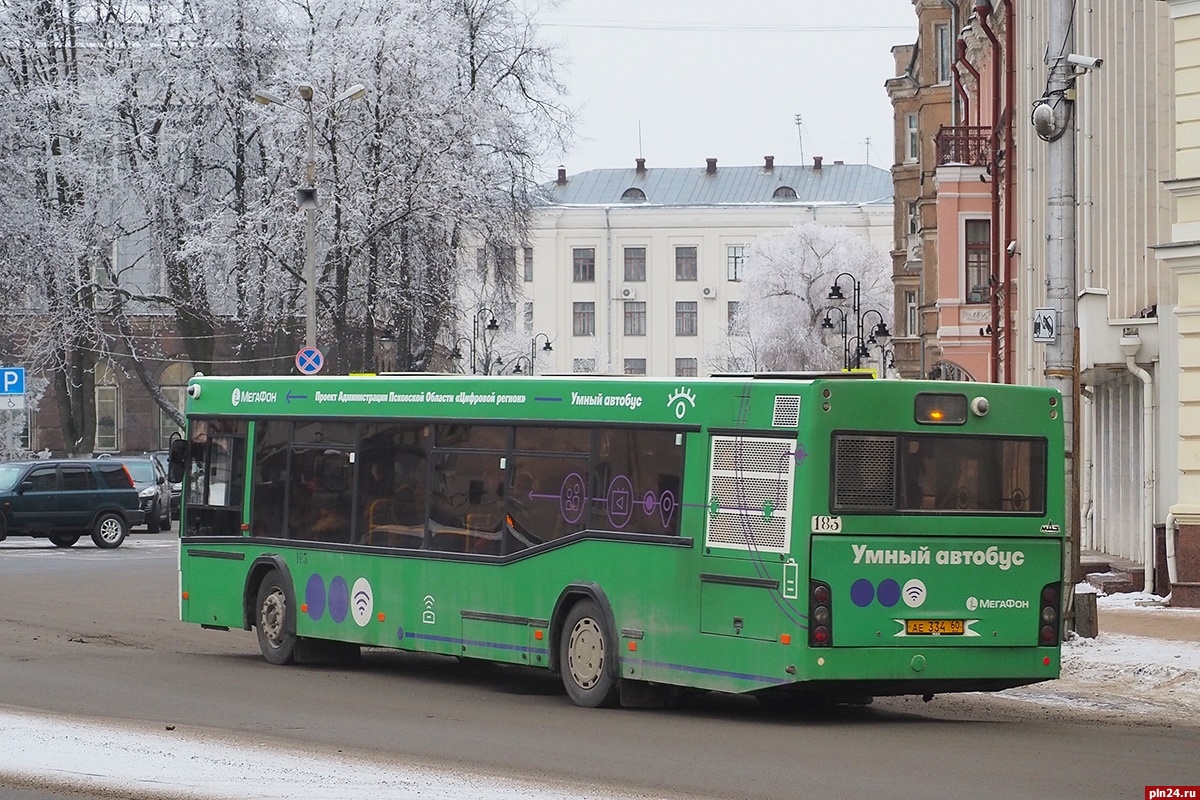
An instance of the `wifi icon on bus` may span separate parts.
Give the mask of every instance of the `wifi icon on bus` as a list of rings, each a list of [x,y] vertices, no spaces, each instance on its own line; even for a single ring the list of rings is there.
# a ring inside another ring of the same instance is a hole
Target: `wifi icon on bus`
[[[370,583],[366,578],[360,577],[354,583],[351,594],[351,612],[355,622],[361,627],[365,627],[372,617],[373,605],[373,596]]]
[[[927,593],[926,587],[922,581],[918,579],[911,579],[902,586],[902,597],[906,605],[912,608],[916,608],[922,605],[926,599]]]

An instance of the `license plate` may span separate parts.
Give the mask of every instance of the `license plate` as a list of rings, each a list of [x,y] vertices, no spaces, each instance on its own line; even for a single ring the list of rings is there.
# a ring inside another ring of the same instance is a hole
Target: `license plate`
[[[957,620],[911,619],[906,621],[906,635],[964,635],[964,620]]]

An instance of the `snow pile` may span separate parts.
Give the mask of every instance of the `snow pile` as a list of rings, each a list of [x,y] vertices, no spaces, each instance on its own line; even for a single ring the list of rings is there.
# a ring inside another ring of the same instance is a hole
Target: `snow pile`
[[[1092,640],[1072,634],[1063,645],[1061,678],[1057,681],[1005,691],[1002,696],[1049,705],[1067,705],[1080,709],[1094,709],[1130,714],[1150,714],[1179,719],[1195,719],[1200,710],[1200,609],[1176,609],[1165,606],[1163,598],[1144,592],[1098,595],[1097,605],[1101,613],[1101,633]],[[1149,631],[1167,629],[1184,635],[1177,639],[1104,632],[1104,611],[1112,611],[1115,615],[1136,614],[1139,626]],[[1082,583],[1075,588],[1077,593],[1094,592],[1092,587]]]

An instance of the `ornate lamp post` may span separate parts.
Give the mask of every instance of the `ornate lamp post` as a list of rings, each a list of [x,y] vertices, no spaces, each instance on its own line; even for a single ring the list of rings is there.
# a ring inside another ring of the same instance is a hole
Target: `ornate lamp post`
[[[513,374],[519,375],[526,374],[522,369],[521,362],[525,362],[528,366],[528,374],[532,376],[533,374],[533,363],[530,358],[522,355],[518,355],[513,359],[516,363],[512,370]]]
[[[480,307],[472,317],[473,327],[473,332],[471,348],[471,370],[474,375],[477,371],[477,354],[480,350],[480,318],[486,313],[488,317],[488,321],[484,327],[484,333],[498,331],[500,327],[494,312],[489,307]],[[485,367],[485,374],[488,372]]]
[[[471,353],[472,365],[472,372],[474,371],[473,367],[474,361],[474,346],[473,341],[464,336],[455,338],[454,346],[449,355],[450,358],[456,361],[460,361],[463,357],[463,353],[459,345],[465,343]]]
[[[529,374],[533,375],[535,371],[537,348],[537,344],[540,337],[545,340],[541,349],[544,353],[553,351],[551,341],[548,335],[544,333],[538,333],[532,336]]]

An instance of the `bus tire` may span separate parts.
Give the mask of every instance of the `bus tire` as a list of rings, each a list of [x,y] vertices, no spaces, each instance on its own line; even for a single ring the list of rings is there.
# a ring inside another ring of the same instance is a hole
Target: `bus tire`
[[[569,698],[578,706],[588,708],[611,707],[617,704],[619,695],[617,650],[600,608],[593,600],[585,599],[576,603],[567,614],[559,639],[559,664],[562,681]]]
[[[120,514],[109,512],[101,514],[95,523],[91,537],[96,547],[104,549],[111,549],[119,547],[128,535],[129,529],[128,523]]]
[[[54,533],[49,535],[49,539],[51,543],[60,548],[68,548],[74,545],[80,538],[79,534]]]
[[[294,663],[296,646],[295,623],[295,613],[288,600],[289,595],[283,575],[278,569],[272,569],[265,575],[258,588],[256,603],[255,628],[262,656],[271,664],[286,665]]]

